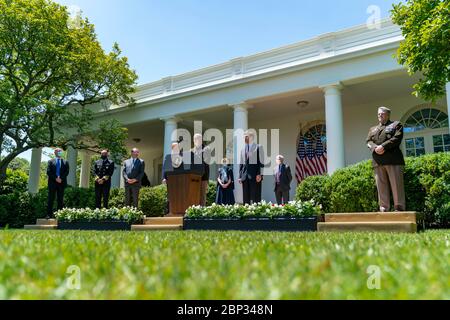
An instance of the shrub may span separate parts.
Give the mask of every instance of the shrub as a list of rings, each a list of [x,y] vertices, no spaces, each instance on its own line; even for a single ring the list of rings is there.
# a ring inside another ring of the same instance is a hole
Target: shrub
[[[92,209],[88,208],[84,209],[73,209],[73,208],[61,210],[55,213],[57,220],[67,222],[81,222],[104,221],[124,221],[130,223],[135,223],[142,222],[144,217],[144,213],[136,208],[130,207],[124,207],[122,208],[100,209]]]
[[[124,188],[113,188],[115,189],[111,189],[109,201],[109,206],[111,207],[120,208],[124,207],[124,205],[125,193]]]
[[[335,212],[370,212],[378,210],[378,196],[371,161],[367,161],[345,168],[338,171],[330,177],[311,177],[302,182],[297,189],[296,199],[303,201],[313,199],[322,206],[324,211],[328,213]],[[416,211],[425,214],[425,221],[428,226],[439,226],[444,227],[450,225],[450,153],[438,153],[415,158],[407,158],[404,177],[407,206],[407,211]]]
[[[88,189],[73,187],[69,187],[65,189],[64,200],[64,206],[67,208],[95,208],[95,193],[93,188]]]
[[[0,195],[0,227],[21,228],[26,224],[34,224],[37,218],[42,218],[46,215],[40,203],[38,195],[31,195],[25,192],[21,193],[16,192],[4,195]]]
[[[0,188],[0,194],[10,194],[14,192],[23,192],[27,191],[28,181],[28,174],[24,171],[20,169],[14,169],[16,170],[8,169],[7,170],[6,175],[6,179],[3,184]]]
[[[307,201],[311,200],[322,205],[322,209],[326,212],[328,212],[331,205],[330,200],[330,190],[329,190],[331,186],[330,181],[330,176],[326,175],[321,176],[317,176],[309,177],[301,183],[298,187],[296,191],[296,195],[295,199],[299,201]]]
[[[139,208],[143,211],[146,216],[151,217],[157,217],[162,216],[165,214],[167,206],[167,187],[164,185],[154,187],[150,188],[145,188],[141,189],[139,200]]]
[[[215,203],[216,199],[217,189],[217,183],[213,181],[209,181],[208,186],[206,204],[208,206],[210,206]]]
[[[338,170],[332,177],[330,181],[330,186],[325,189],[327,190],[331,190],[331,194],[329,195],[331,206],[334,212],[370,212],[378,210],[377,191],[371,161],[367,161],[346,168],[342,170]]]
[[[269,218],[271,219],[284,217],[287,218],[296,218],[317,216],[321,212],[321,208],[312,201],[303,202],[299,201],[293,201],[283,206],[265,202],[264,201],[260,203],[251,205],[218,205],[214,204],[208,207],[194,206],[187,209],[186,213],[186,217],[190,219],[199,219],[203,218],[212,219],[239,219],[262,218]]]

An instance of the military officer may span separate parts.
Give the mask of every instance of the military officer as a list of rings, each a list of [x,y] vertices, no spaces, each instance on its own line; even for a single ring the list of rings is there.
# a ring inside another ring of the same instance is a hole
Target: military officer
[[[95,188],[96,208],[101,208],[102,200],[103,197],[103,204],[104,208],[108,208],[109,197],[111,186],[111,178],[114,172],[115,166],[114,162],[109,159],[109,151],[104,149],[101,153],[101,159],[95,162],[93,170],[95,177]]]
[[[391,110],[385,107],[380,107],[378,111],[378,125],[370,129],[367,140],[367,144],[373,155],[373,164],[378,192],[380,211],[385,212],[390,211],[390,191],[392,190],[395,211],[406,211],[406,206],[404,184],[404,170],[405,162],[403,154],[400,147],[403,137],[403,125],[398,121],[390,121]]]

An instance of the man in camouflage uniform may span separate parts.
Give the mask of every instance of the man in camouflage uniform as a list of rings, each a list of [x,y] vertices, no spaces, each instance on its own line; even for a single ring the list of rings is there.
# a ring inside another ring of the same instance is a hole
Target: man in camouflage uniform
[[[390,191],[392,190],[395,211],[406,211],[406,206],[404,184],[404,169],[405,163],[403,154],[400,148],[403,137],[403,125],[398,121],[394,122],[390,120],[391,110],[385,107],[381,107],[378,111],[378,115],[379,125],[371,128],[368,135],[367,144],[373,155],[373,164],[375,173],[375,177],[378,190],[380,210],[382,212],[388,212],[390,209]]]

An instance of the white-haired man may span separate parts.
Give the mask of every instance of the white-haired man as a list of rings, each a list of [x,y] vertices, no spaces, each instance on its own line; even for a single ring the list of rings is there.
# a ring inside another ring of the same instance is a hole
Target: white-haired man
[[[403,138],[403,125],[398,121],[394,122],[390,120],[391,110],[385,107],[378,108],[378,125],[370,129],[367,140],[367,144],[373,155],[373,165],[375,173],[375,177],[378,191],[380,211],[385,212],[390,211],[390,195],[392,190],[395,211],[406,211],[406,204],[404,186],[404,170],[405,162],[403,154],[400,148]]]
[[[284,160],[284,156],[278,155],[276,159],[277,166],[274,169],[274,179],[275,183],[274,190],[276,196],[276,200],[278,205],[283,205],[289,203],[289,194],[291,189],[290,185],[292,181],[292,175],[291,171],[290,166],[286,164]]]

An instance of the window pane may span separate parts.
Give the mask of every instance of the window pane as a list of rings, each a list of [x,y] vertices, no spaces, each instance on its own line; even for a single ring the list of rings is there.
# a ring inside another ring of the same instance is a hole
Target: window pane
[[[414,144],[414,139],[406,139],[406,148],[408,149],[412,149],[416,146]]]
[[[441,145],[441,147],[435,147],[434,150],[435,153],[439,153],[444,151],[444,149]]]
[[[450,134],[445,134],[444,137],[444,145],[450,145]]]
[[[430,118],[436,119],[441,113],[439,110],[435,109],[431,109]]]
[[[450,152],[450,146],[445,146],[444,148],[445,152]]]
[[[425,108],[416,112],[410,117],[405,121],[405,125],[406,131],[404,132],[415,132],[429,128],[445,128],[449,126],[447,114],[437,109],[433,108]]]
[[[442,113],[440,113],[440,114],[436,119],[440,122],[442,122],[447,121],[448,123],[448,116],[446,114]]]
[[[418,148],[425,148],[425,141],[424,137],[420,137],[415,139],[415,147]]]
[[[436,146],[442,146],[443,144],[443,137],[440,135],[436,135],[438,136],[433,136],[433,145]]]
[[[416,155],[419,156],[425,155],[425,153],[426,153],[424,148],[422,149],[416,149]]]
[[[413,149],[409,149],[405,151],[407,151],[407,157],[415,157],[415,150]]]

